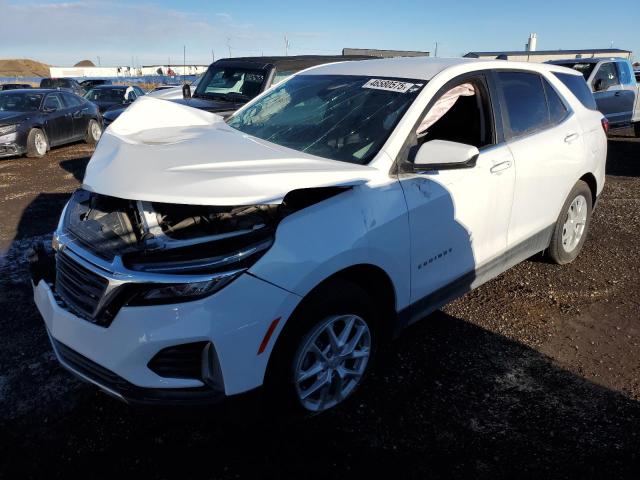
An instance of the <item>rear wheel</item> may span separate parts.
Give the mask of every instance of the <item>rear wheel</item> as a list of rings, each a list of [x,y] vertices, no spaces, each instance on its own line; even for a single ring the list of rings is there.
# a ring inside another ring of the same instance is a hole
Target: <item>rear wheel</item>
[[[94,119],[90,119],[85,137],[85,142],[88,144],[96,144],[100,138],[102,133],[102,129],[99,123]]]
[[[555,263],[562,265],[572,262],[578,255],[586,239],[592,211],[592,194],[588,185],[584,181],[579,181],[574,187],[566,200],[555,226],[550,245],[549,254]]]
[[[267,385],[268,400],[273,405],[284,406],[300,412],[321,412],[336,406],[353,394],[362,383],[371,366],[376,349],[378,319],[373,299],[360,287],[350,282],[338,279],[322,286],[305,299],[304,303],[289,321],[287,328],[278,342],[269,366]]]
[[[638,122],[634,124],[634,133],[636,138],[640,138],[640,122]]]
[[[43,157],[47,152],[49,148],[48,141],[44,132],[40,129],[35,128],[30,130],[27,140],[27,157],[38,158]]]

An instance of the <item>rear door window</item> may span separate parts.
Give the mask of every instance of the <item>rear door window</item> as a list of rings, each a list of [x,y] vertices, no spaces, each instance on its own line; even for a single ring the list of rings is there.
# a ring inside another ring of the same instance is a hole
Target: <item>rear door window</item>
[[[512,137],[522,136],[542,129],[549,125],[549,112],[544,88],[541,77],[535,73],[502,71],[496,73],[502,90],[505,105],[507,112],[509,129]]]
[[[553,72],[554,76],[560,80],[576,97],[586,108],[593,110],[598,110],[596,103],[590,88],[582,76],[563,73]]]

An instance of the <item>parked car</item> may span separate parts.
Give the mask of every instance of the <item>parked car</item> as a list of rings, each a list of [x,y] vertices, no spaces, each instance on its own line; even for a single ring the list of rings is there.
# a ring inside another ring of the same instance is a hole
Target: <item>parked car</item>
[[[45,89],[57,89],[66,90],[76,94],[76,95],[83,96],[86,92],[84,88],[74,79],[70,78],[43,78],[40,83],[40,88]]]
[[[42,157],[52,147],[81,140],[91,144],[98,143],[102,130],[100,117],[97,107],[71,92],[48,89],[32,89],[28,90],[0,91],[0,157],[14,156],[25,154],[30,157]]]
[[[184,85],[162,85],[157,87],[148,94],[152,97],[158,98],[166,100],[177,100],[183,98],[183,89]],[[195,80],[190,86],[190,90],[192,93],[196,89],[198,84],[204,75],[199,75]]]
[[[127,109],[131,102],[126,102],[121,104],[112,106],[106,110],[103,114],[103,122],[104,128],[107,128],[123,111]],[[135,86],[131,88],[133,88],[136,95],[136,99],[144,95],[148,95],[139,87]]]
[[[298,73],[265,93],[227,119],[152,98],[143,98],[106,131],[87,167],[82,188],[74,193],[63,213],[53,240],[54,256],[40,246],[32,255],[34,297],[61,365],[114,396],[132,403],[210,403],[259,389],[281,404],[316,413],[340,404],[360,386],[381,343],[390,340],[405,327],[541,250],[559,265],[574,261],[586,240],[592,212],[604,184],[607,142],[601,113],[593,109],[591,94],[579,73],[552,65],[461,59],[405,58],[329,64]],[[203,80],[201,93],[214,93]]]
[[[90,79],[88,80],[81,81],[80,84],[84,90],[88,91],[94,87],[102,85],[112,85],[112,82],[113,83],[111,79]]]
[[[180,93],[182,94],[182,87],[180,84],[179,86],[173,85],[158,85],[148,94],[153,94],[167,90],[178,89],[180,89]]]
[[[121,109],[125,108],[139,97],[145,94],[141,88],[136,86],[117,85],[101,85],[93,88],[83,96],[84,98],[97,105],[102,114],[113,108]]]
[[[581,72],[593,92],[599,110],[605,115],[611,127],[623,127],[634,125],[635,135],[640,138],[640,87],[637,83],[631,63],[627,59],[615,58],[604,59],[598,58],[590,59],[575,59],[554,61],[550,63],[567,67]]]
[[[32,88],[30,84],[11,83],[7,83],[5,84],[0,84],[0,91],[12,90],[19,89],[28,89]]]

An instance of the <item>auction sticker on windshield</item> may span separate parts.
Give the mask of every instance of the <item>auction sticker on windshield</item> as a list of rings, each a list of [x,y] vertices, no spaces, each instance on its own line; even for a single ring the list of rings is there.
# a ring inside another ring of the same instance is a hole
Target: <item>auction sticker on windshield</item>
[[[378,90],[393,91],[403,93],[407,92],[415,84],[406,82],[392,80],[376,79],[372,79],[364,84],[362,88],[376,89]]]

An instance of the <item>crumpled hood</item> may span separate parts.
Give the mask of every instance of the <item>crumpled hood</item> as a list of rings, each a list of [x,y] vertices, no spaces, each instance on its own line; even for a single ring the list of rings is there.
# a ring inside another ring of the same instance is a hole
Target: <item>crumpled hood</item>
[[[170,203],[208,205],[239,205],[277,203],[291,190],[303,188],[356,185],[368,181],[378,172],[374,168],[319,158],[266,142],[244,134],[226,125],[219,116],[172,102],[143,97],[134,103],[105,131],[87,167],[83,188],[102,194],[127,199]]]

